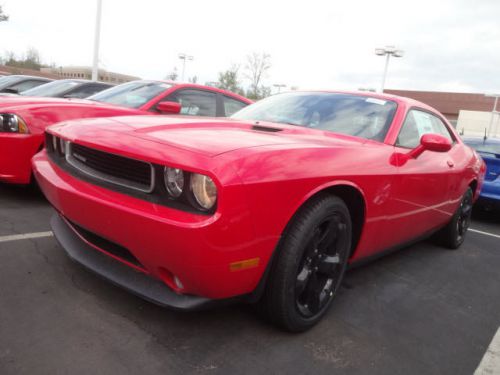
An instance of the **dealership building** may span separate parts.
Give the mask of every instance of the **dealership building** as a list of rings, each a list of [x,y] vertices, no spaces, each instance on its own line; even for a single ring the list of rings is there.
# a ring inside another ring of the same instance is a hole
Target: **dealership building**
[[[408,97],[420,101],[429,105],[441,112],[457,129],[461,133],[465,135],[484,135],[485,131],[491,136],[500,136],[500,115],[498,111],[499,105],[497,107],[497,111],[493,112],[495,98],[478,93],[464,93],[442,92],[423,91],[401,90],[385,89],[384,93]]]
[[[67,67],[41,68],[41,73],[47,73],[55,75],[59,78],[64,79],[86,79],[90,80],[92,77],[92,68],[83,66],[71,66]],[[118,73],[110,72],[99,68],[98,73],[98,80],[102,82],[108,82],[114,84],[119,84],[131,81],[140,79],[139,77],[133,76]]]

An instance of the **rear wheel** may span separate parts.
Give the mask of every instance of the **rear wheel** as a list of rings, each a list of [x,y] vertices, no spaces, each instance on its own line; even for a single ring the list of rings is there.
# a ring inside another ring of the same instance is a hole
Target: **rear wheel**
[[[464,242],[466,234],[470,225],[473,202],[473,193],[471,188],[469,187],[463,197],[459,207],[448,224],[438,234],[438,239],[441,244],[451,249],[457,249]]]
[[[323,195],[305,205],[296,215],[286,231],[278,248],[278,257],[273,267],[263,300],[266,312],[273,321],[289,331],[297,332],[306,330],[318,322],[326,312],[336,294],[344,275],[350,251],[352,226],[348,208],[342,200],[335,196]]]

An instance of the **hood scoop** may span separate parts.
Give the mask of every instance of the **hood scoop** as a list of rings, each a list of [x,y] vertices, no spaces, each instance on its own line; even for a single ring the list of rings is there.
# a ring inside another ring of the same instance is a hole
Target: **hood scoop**
[[[282,131],[284,129],[270,127],[266,126],[257,125],[253,125],[251,129],[257,131],[269,132],[273,133]]]

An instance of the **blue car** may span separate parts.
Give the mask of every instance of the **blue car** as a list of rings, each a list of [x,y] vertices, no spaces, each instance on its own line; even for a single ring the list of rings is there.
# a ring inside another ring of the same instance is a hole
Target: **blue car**
[[[500,138],[489,138],[485,139],[481,138],[464,138],[463,141],[478,152],[486,163],[487,168],[483,187],[481,191],[478,203],[484,208],[488,210],[496,209],[500,209]]]

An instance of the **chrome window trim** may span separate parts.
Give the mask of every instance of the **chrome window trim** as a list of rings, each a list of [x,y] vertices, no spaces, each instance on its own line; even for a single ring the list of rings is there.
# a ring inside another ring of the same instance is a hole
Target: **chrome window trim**
[[[146,193],[152,193],[155,186],[155,171],[152,163],[146,162],[145,161],[131,158],[120,155],[107,152],[105,153],[127,159],[141,162],[149,165],[151,173],[151,182],[149,188],[143,188],[141,184],[135,184],[130,181],[103,173],[97,171],[80,162],[79,160],[73,157],[73,151],[72,147],[73,143],[68,141],[66,144],[66,153],[65,157],[67,162],[73,167],[83,173],[94,178],[123,187]]]

